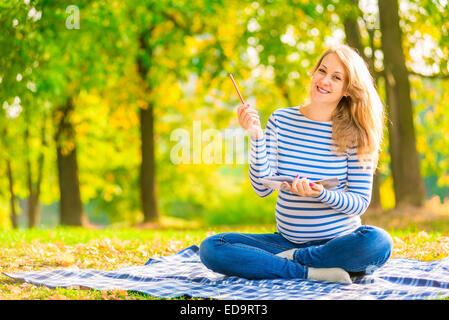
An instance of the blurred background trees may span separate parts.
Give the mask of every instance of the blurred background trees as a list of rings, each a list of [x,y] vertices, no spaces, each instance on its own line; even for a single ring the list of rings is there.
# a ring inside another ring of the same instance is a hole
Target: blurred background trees
[[[444,0],[323,0],[311,2],[298,0],[222,1],[206,0],[184,1],[165,0],[161,1],[78,1],[70,5],[62,1],[0,0],[0,228],[65,225],[157,223],[162,217],[172,217],[209,224],[273,223],[275,197],[260,198],[252,192],[247,175],[248,138],[238,125],[234,109],[240,104],[227,74],[233,74],[246,100],[259,110],[263,124],[276,108],[302,105],[307,99],[310,70],[325,49],[335,43],[347,43],[358,50],[370,68],[388,112],[385,140],[373,189],[372,210],[386,210],[398,207],[423,207],[430,198],[438,197],[440,204],[449,196],[449,59],[449,35],[448,2]]]

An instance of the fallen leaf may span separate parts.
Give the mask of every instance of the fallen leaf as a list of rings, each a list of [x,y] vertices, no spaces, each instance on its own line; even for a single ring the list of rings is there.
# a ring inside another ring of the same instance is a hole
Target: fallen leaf
[[[72,254],[68,253],[61,253],[63,254],[59,254],[56,258],[56,262],[58,265],[66,267],[71,265],[75,263],[75,258]]]

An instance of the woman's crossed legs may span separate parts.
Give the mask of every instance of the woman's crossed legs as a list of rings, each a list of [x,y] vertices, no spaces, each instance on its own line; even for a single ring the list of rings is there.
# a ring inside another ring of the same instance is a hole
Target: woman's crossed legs
[[[300,244],[292,243],[278,233],[266,234],[223,233],[209,237],[202,242],[200,248],[200,259],[209,268],[215,272],[252,279],[295,278],[311,278],[308,271],[315,271],[319,269],[336,268],[342,269],[348,272],[365,273],[370,273],[385,263],[391,255],[392,249],[392,239],[388,233],[378,227],[363,225],[349,234],[329,240],[312,241]],[[276,255],[293,248],[292,259],[287,259]]]

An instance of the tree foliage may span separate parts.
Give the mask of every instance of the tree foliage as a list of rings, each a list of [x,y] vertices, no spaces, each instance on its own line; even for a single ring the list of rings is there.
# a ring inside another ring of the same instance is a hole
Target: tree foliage
[[[225,162],[228,156],[237,156],[229,148],[232,138],[225,135],[226,130],[242,137],[235,115],[235,109],[240,103],[227,74],[233,74],[246,101],[257,108],[264,124],[274,108],[301,105],[307,101],[309,72],[323,51],[331,44],[346,41],[344,21],[350,16],[358,23],[365,56],[373,61],[374,70],[380,79],[378,88],[385,103],[383,54],[376,1],[324,0],[316,2],[298,0],[222,1],[149,1],[78,1],[75,6],[79,11],[79,28],[72,27],[76,17],[64,1],[29,0],[13,1],[0,0],[0,155],[0,226],[8,227],[11,209],[10,181],[7,177],[9,162],[12,174],[17,208],[26,208],[32,195],[36,193],[45,213],[49,205],[60,201],[56,149],[59,145],[68,153],[76,147],[81,201],[91,221],[139,223],[144,219],[141,198],[149,191],[141,188],[142,146],[141,113],[152,106],[153,124],[155,197],[160,214],[192,219],[200,218],[211,223],[271,221],[274,198],[260,199],[251,190],[247,176],[248,163]],[[409,0],[398,2],[403,51],[410,81],[417,149],[428,195],[447,196],[449,181],[448,143],[449,93],[449,28],[447,3],[430,0]],[[380,163],[382,203],[387,207],[394,205],[387,137]],[[177,142],[172,135],[176,129],[189,134],[189,163],[174,164],[170,154]],[[73,129],[72,134],[55,138],[69,98],[74,105],[68,120]],[[201,156],[220,148],[222,152],[210,163],[205,163]],[[222,144],[216,149],[210,147],[219,140]],[[199,151],[200,163],[193,163]],[[199,127],[200,137],[193,135]]]

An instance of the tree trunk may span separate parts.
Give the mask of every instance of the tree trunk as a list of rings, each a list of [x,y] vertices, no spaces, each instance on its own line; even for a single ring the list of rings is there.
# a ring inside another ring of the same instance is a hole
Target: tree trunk
[[[410,205],[419,207],[424,204],[426,196],[424,183],[420,172],[419,159],[416,147],[415,131],[413,121],[413,113],[410,92],[410,85],[402,47],[402,38],[399,22],[399,10],[397,0],[378,0],[382,42],[382,47],[384,58],[384,67],[386,91],[389,119],[389,135],[391,162],[391,168],[394,184],[394,189],[397,207]]]
[[[141,108],[140,113],[141,147],[141,153],[140,188],[141,202],[144,219],[143,223],[157,221],[159,216],[158,211],[156,191],[155,172],[156,174],[155,163],[154,123],[154,115],[153,111],[154,107],[153,103],[149,100],[147,108]],[[149,37],[151,34],[151,28],[149,31],[141,34],[139,38],[139,43],[143,55],[147,55],[147,57],[139,56],[137,59],[138,71],[143,83],[147,83],[147,76],[151,63],[145,61],[151,61],[152,51],[151,47],[148,44]],[[148,90],[151,90],[151,86],[147,86]]]
[[[27,207],[28,223],[28,227],[31,228],[37,227],[39,223],[40,219],[40,212],[39,199],[37,195],[33,192],[29,196],[27,200]]]
[[[378,78],[377,74],[374,69],[374,63],[373,58],[369,58],[365,55],[360,33],[359,27],[357,21],[353,17],[347,16],[344,22],[345,31],[347,44],[351,47],[356,49],[369,66],[370,72],[373,77],[377,86]],[[380,191],[381,178],[380,174],[377,169],[373,177],[372,194],[370,203],[369,208],[375,210],[381,210],[382,208],[381,204]],[[358,1],[354,1],[354,5],[358,7]],[[374,53],[374,47],[373,50]]]
[[[7,160],[7,174],[9,183],[10,199],[10,204],[11,214],[10,216],[12,225],[14,229],[17,229],[18,227],[17,214],[15,202],[14,183],[14,182],[10,160]]]
[[[82,226],[88,222],[84,212],[80,194],[76,149],[75,136],[75,131],[71,120],[71,116],[74,111],[72,99],[68,99],[67,104],[57,111],[62,114],[58,124],[58,129],[55,137],[57,148],[57,159],[60,194],[60,225]]]
[[[40,219],[40,208],[39,201],[40,191],[43,173],[44,157],[44,151],[42,147],[39,156],[37,166],[37,178],[36,183],[33,183],[32,167],[31,162],[28,156],[26,162],[27,169],[29,197],[28,198],[27,206],[28,224],[29,228],[37,227],[39,223]],[[45,138],[46,128],[45,123],[46,119],[45,118],[41,130],[41,144],[43,148],[46,144],[46,140]],[[29,131],[27,126],[25,133],[25,139],[28,152],[29,152]]]
[[[144,217],[144,222],[154,221],[158,219],[157,200],[156,194],[155,173],[154,135],[154,129],[153,106],[150,104],[147,109],[141,109],[140,112],[141,138],[142,145],[141,146],[142,158],[141,165],[140,180],[141,198]]]

